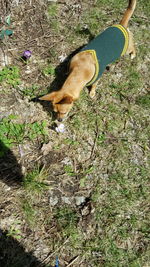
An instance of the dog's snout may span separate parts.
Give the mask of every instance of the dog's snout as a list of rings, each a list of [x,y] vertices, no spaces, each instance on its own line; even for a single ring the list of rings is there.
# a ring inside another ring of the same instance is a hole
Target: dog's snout
[[[58,121],[61,122],[64,120],[62,118],[58,118]]]

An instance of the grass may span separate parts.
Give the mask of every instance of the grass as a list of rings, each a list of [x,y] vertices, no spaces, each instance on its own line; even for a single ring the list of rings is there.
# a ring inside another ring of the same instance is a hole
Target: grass
[[[48,10],[48,18],[50,22],[50,27],[51,25],[52,29],[58,33],[59,33],[60,25],[60,23],[58,19],[59,17],[59,13],[58,4],[53,3],[49,5]]]
[[[38,168],[40,167],[36,168],[30,172],[29,171],[25,177],[24,176],[23,184],[25,191],[33,194],[34,193],[40,194],[41,193],[46,189],[48,188],[46,183],[45,182],[46,179],[48,175],[48,169],[47,171],[44,167],[42,168]]]
[[[23,215],[26,221],[30,226],[30,227],[34,229],[34,227],[38,226],[41,227],[41,222],[39,222],[41,214],[42,211],[43,213],[43,208],[40,207],[40,203],[42,198],[46,192],[47,191],[51,189],[49,185],[48,186],[47,181],[49,174],[49,170],[44,167],[42,167],[36,166],[33,170],[26,172],[28,173],[24,176],[22,184],[23,188],[23,193],[20,199],[20,206],[23,213]]]
[[[54,75],[55,75],[55,67],[54,67],[50,64],[43,69],[43,73],[45,76]]]
[[[33,203],[32,205],[30,198],[29,200],[26,198],[24,198],[21,202],[21,207],[23,214],[24,218],[25,216],[26,221],[31,227],[35,227],[37,219],[36,220],[37,216],[37,213],[36,208],[35,210]]]
[[[150,108],[150,94],[145,94],[147,95],[142,95],[136,98],[136,104],[143,107],[143,108],[148,109]]]
[[[11,115],[6,118],[3,118],[0,123],[1,129],[0,135],[1,143],[2,144],[3,143],[2,149],[1,152],[1,156],[3,155],[6,149],[4,149],[4,147],[9,148],[16,144],[18,144],[23,143],[23,142],[25,139],[34,140],[38,138],[38,137],[42,137],[44,141],[45,140],[48,133],[47,134],[46,125],[47,123],[44,121],[40,123],[39,122],[29,123],[28,124],[20,123],[15,122],[15,121],[17,118],[17,116],[13,115]]]
[[[69,264],[72,259],[79,255],[79,261],[73,263],[75,267],[81,265],[95,267],[126,267],[142,267],[150,265],[149,230],[149,190],[148,186],[150,169],[149,164],[150,150],[149,152],[150,124],[149,115],[150,99],[148,91],[148,52],[147,47],[149,43],[148,22],[150,2],[139,0],[134,14],[130,23],[130,28],[134,32],[137,49],[137,56],[132,62],[129,57],[124,57],[113,64],[109,71],[105,72],[101,78],[98,86],[95,99],[91,100],[86,89],[82,93],[80,99],[76,102],[69,118],[65,123],[67,131],[64,135],[60,135],[50,130],[47,134],[47,126],[45,122],[24,123],[18,123],[14,115],[1,120],[0,138],[3,142],[2,153],[4,153],[5,147],[13,148],[26,141],[38,142],[38,148],[50,142],[50,152],[44,157],[40,150],[39,156],[47,165],[43,168],[36,167],[34,170],[31,161],[30,168],[24,176],[20,206],[20,213],[28,226],[39,238],[46,243],[49,249],[48,255],[52,255],[47,263],[51,265],[51,261],[58,253],[62,265]],[[55,47],[55,53],[47,60],[48,64],[41,70],[42,76],[42,88],[46,80],[55,78],[54,66],[58,64],[58,57],[62,52],[67,54],[87,42],[90,38],[109,25],[119,21],[127,4],[120,0],[114,1],[113,0],[91,1],[90,8],[88,1],[83,1],[82,6],[79,13],[72,5],[64,7],[58,3],[49,5],[47,9],[48,27],[57,35],[59,29],[58,43]],[[14,75],[12,70],[8,68],[1,73],[1,82],[14,87],[16,86],[14,81],[21,78]],[[33,98],[40,89],[36,83],[30,86],[25,86],[22,92],[24,97],[29,96]],[[89,200],[78,207],[73,198],[80,195]],[[9,234],[15,238],[23,235],[16,231],[16,227],[11,227]],[[58,197],[60,202],[55,206],[50,206],[49,197]],[[62,200],[64,196],[68,197],[71,204],[64,204]],[[6,71],[11,76],[12,84],[8,82]],[[53,184],[50,188],[47,184],[47,181]],[[34,146],[33,154],[38,151]],[[60,155],[55,161],[55,155]]]
[[[75,210],[67,206],[65,206],[63,207],[57,208],[55,212],[54,211],[56,221],[58,225],[58,229],[61,231],[64,238],[69,238],[72,246],[74,247],[78,246],[79,242],[80,239],[81,241],[81,234],[79,231],[78,226],[77,228],[77,223],[79,219],[79,216]]]

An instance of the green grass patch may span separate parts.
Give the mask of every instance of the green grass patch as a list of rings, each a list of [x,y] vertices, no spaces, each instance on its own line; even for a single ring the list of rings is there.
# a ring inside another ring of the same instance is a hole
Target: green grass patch
[[[42,73],[46,76],[52,75],[53,77],[55,74],[55,67],[53,67],[50,63],[49,65],[45,67],[42,71]]]
[[[79,215],[77,213],[74,209],[69,207],[70,206],[63,206],[61,207],[56,209],[54,213],[55,214],[55,218],[58,225],[58,229],[61,231],[63,236],[70,239],[71,245],[74,247],[78,246],[79,243],[78,243],[81,238],[81,234],[79,233],[79,229],[77,229],[77,224],[79,219]]]
[[[58,5],[54,3],[53,3],[49,5],[48,8],[48,15],[53,18],[53,17],[57,17],[58,13]]]
[[[18,67],[16,66],[8,66],[10,67],[5,67],[1,70],[0,71],[0,83],[5,83],[13,87],[15,87],[21,83],[20,78],[20,72]]]
[[[136,100],[136,104],[140,105],[141,106],[145,109],[150,109],[150,94],[145,94],[147,95],[142,95],[137,97]]]
[[[53,3],[49,5],[48,8],[48,16],[50,23],[51,28],[58,33],[60,28],[59,15],[59,7],[57,3],[55,3],[57,4]]]
[[[48,189],[49,188],[45,181],[47,179],[48,175],[48,170],[43,167],[41,170],[38,166],[38,168],[36,168],[27,174],[23,179],[23,185],[26,192],[33,193],[42,194],[44,190]]]
[[[29,96],[31,98],[35,97],[37,94],[38,89],[39,91],[39,86],[35,84],[32,85],[32,86],[21,88],[22,89],[19,88],[20,91],[23,96]]]
[[[25,139],[33,140],[39,137],[40,137],[44,140],[46,140],[47,135],[48,135],[46,127],[47,123],[45,121],[41,122],[27,123],[28,124],[23,123],[19,123],[15,122],[15,119],[17,119],[17,117],[13,115],[8,116],[10,117],[4,118],[0,121],[0,125],[1,131],[0,130],[1,149],[1,157],[4,153],[4,150],[6,150],[6,148],[10,148],[13,145],[20,144],[21,142],[22,144]],[[3,146],[2,144],[3,142]]]
[[[22,209],[23,212],[26,220],[31,226],[34,226],[36,222],[36,219],[37,213],[35,209],[31,203],[31,201],[30,201],[26,198],[25,197],[22,201],[21,205]]]

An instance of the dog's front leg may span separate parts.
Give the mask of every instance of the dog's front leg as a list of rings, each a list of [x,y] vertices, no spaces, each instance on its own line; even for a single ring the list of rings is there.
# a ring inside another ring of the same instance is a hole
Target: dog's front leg
[[[90,93],[89,94],[91,98],[94,98],[96,93],[96,89],[98,82],[97,80],[95,83],[93,83],[90,89]]]

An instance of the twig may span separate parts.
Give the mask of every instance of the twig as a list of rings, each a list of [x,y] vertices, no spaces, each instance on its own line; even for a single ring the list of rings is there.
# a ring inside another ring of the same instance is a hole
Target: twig
[[[73,259],[67,266],[66,264],[66,267],[70,267],[79,257],[79,255],[74,258]]]
[[[55,251],[50,254],[48,254],[44,260],[41,262],[44,263],[47,261],[57,252],[66,244],[69,239],[70,238],[67,238],[62,245],[58,247]]]
[[[91,154],[89,158],[90,160],[92,158],[95,151],[97,140],[99,135],[99,131],[97,119],[96,117],[96,136],[94,142],[94,144],[92,148]]]

